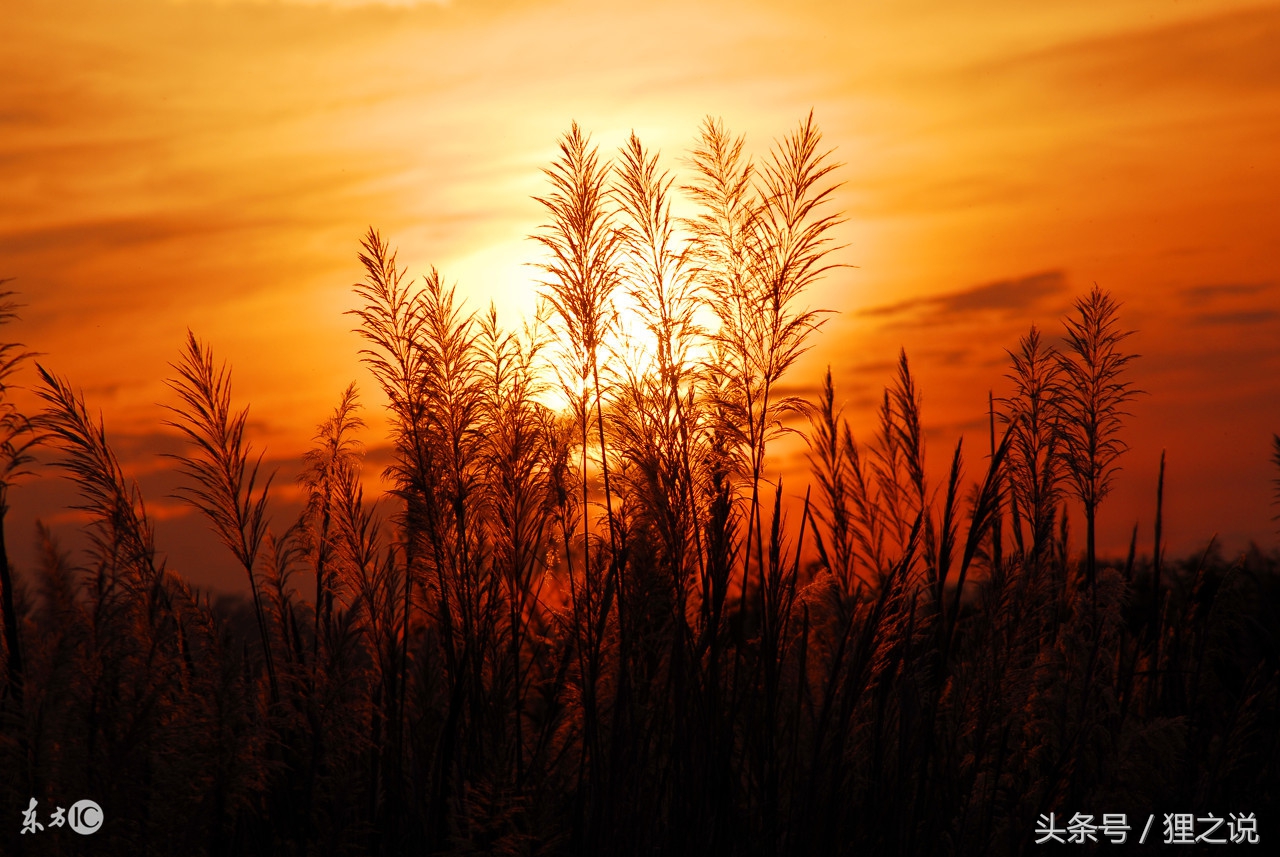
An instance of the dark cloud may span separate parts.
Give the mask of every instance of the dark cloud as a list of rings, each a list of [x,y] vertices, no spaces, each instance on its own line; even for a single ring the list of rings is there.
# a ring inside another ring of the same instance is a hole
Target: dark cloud
[[[1184,288],[1179,293],[1185,303],[1190,306],[1198,306],[1224,299],[1253,297],[1274,288],[1275,282],[1264,281],[1251,283],[1236,283],[1202,284]]]
[[[986,436],[990,430],[989,418],[982,416],[961,420],[948,421],[938,424],[926,424],[923,429],[926,440],[935,444],[944,444],[949,452],[955,448],[956,444],[969,439],[963,443],[962,453],[967,461],[970,457],[985,455],[987,451],[985,440],[975,440]],[[976,468],[983,467],[980,459],[975,459],[968,466]]]
[[[1270,309],[1262,309],[1258,310],[1245,310],[1208,313],[1195,317],[1194,323],[1200,325],[1228,326],[1255,325],[1273,321],[1280,317],[1280,312]]]
[[[922,348],[917,352],[922,361],[939,366],[960,366],[967,365],[974,356],[974,349],[964,345],[955,347],[935,348]]]
[[[898,320],[894,317],[913,315],[912,322],[927,324],[954,324],[970,321],[972,316],[994,314],[1005,317],[1026,312],[1065,292],[1067,287],[1064,271],[1053,270],[1020,277],[991,282],[960,291],[930,296],[872,308],[863,311],[863,315]]]
[[[859,375],[882,375],[887,376],[896,370],[898,362],[889,360],[878,360],[858,363],[848,366],[848,372]]]
[[[1178,296],[1188,311],[1188,323],[1196,326],[1227,327],[1253,326],[1273,322],[1280,317],[1280,310],[1266,305],[1277,303],[1272,294],[1276,284],[1273,280],[1252,282],[1229,282],[1200,284],[1179,289]]]
[[[189,237],[202,237],[227,228],[227,224],[218,222],[220,218],[166,216],[113,218],[63,224],[0,234],[0,254],[8,257],[47,254],[55,251],[64,257],[90,256],[107,251],[130,251],[142,246]]]

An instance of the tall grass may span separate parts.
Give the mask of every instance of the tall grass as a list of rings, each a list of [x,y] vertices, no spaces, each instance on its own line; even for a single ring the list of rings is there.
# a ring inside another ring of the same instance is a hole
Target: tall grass
[[[271,476],[258,488],[258,476],[262,453],[251,463],[251,449],[244,435],[248,409],[232,412],[229,368],[216,366],[211,352],[189,331],[185,350],[174,368],[178,376],[167,383],[180,400],[178,405],[169,407],[174,417],[165,424],[179,430],[192,448],[191,454],[175,456],[178,469],[189,481],[179,489],[179,495],[200,511],[209,521],[222,543],[230,550],[246,573],[260,630],[262,650],[273,701],[279,697],[272,647],[255,572],[267,531],[266,507]]]
[[[1280,470],[1280,434],[1273,435],[1272,442],[1272,462]],[[1273,479],[1275,494],[1274,504],[1280,507],[1280,475]],[[1278,513],[1275,519],[1280,520],[1280,513]]]
[[[591,832],[602,826],[592,797],[609,789],[604,735],[600,727],[600,683],[604,677],[605,627],[616,597],[622,645],[626,647],[626,581],[623,575],[623,542],[616,523],[605,425],[601,365],[606,334],[614,324],[612,295],[619,285],[619,234],[608,201],[611,165],[600,163],[597,150],[575,123],[560,142],[560,155],[545,172],[552,187],[551,193],[538,199],[550,219],[534,237],[549,257],[541,266],[547,276],[539,295],[553,309],[569,371],[561,379],[580,432],[581,517],[583,533],[581,578],[571,575],[574,641],[579,675],[583,739],[577,793],[584,799],[578,804],[579,831],[586,831],[577,847],[592,848]],[[603,485],[605,541],[593,548],[591,540],[589,434],[593,420],[599,451],[598,465]],[[628,677],[625,665],[630,653],[624,649],[617,663],[623,666],[615,678],[619,692],[626,694]]]
[[[1063,364],[1055,350],[1042,342],[1040,331],[1034,325],[1020,341],[1018,351],[1010,353],[1013,394],[1003,402],[1001,420],[1010,427],[1012,439],[1010,477],[1012,533],[1017,551],[1036,563],[1052,542],[1063,486],[1062,426],[1066,416],[1063,412]]]
[[[3,696],[12,695],[20,707],[23,694],[24,666],[14,596],[14,583],[10,569],[4,523],[8,512],[8,494],[10,486],[27,472],[25,468],[33,461],[32,448],[40,442],[40,436],[30,420],[19,411],[8,395],[14,376],[33,355],[19,343],[6,341],[0,344],[0,616],[4,629],[5,666]],[[12,291],[2,291],[0,295],[0,326],[15,320],[18,307]],[[9,281],[0,279],[0,287]]]
[[[1066,321],[1067,352],[1061,358],[1064,381],[1062,406],[1067,412],[1060,431],[1065,450],[1064,459],[1071,489],[1083,505],[1086,524],[1086,569],[1091,584],[1096,576],[1096,518],[1099,505],[1109,492],[1118,469],[1116,462],[1127,446],[1119,437],[1127,402],[1137,393],[1125,375],[1125,368],[1137,356],[1123,352],[1121,345],[1131,334],[1118,327],[1119,306],[1110,295],[1095,285],[1090,294],[1076,301],[1077,317]]]
[[[926,399],[903,352],[862,434],[829,368],[815,402],[793,395],[800,356],[816,343],[825,314],[807,305],[814,284],[834,272],[835,167],[810,116],[758,161],[716,120],[702,125],[682,179],[633,134],[609,161],[576,125],[561,139],[535,237],[542,309],[519,330],[465,304],[437,270],[412,280],[376,230],[363,237],[353,319],[387,411],[388,438],[368,438],[354,384],[319,422],[300,480],[307,503],[297,521],[268,521],[268,486],[230,393],[230,371],[190,334],[173,368],[168,426],[188,445],[174,461],[183,496],[206,518],[246,577],[249,599],[193,592],[159,555],[141,494],[111,450],[106,430],[67,381],[41,368],[43,413],[29,421],[0,401],[0,431],[10,432],[0,492],[42,435],[79,491],[90,553],[71,557],[41,528],[41,567],[4,580],[7,693],[0,700],[0,802],[53,805],[73,792],[102,802],[109,822],[94,843],[110,854],[1012,854],[1030,851],[1043,816],[1126,812],[1135,831],[1150,814],[1254,812],[1262,828],[1277,806],[1280,599],[1275,555],[1173,559],[1163,552],[1163,457],[1150,558],[1133,546],[1121,562],[1097,556],[1095,516],[1118,475],[1132,364],[1115,299],[1098,288],[1077,302],[1058,348],[1035,325],[1012,348],[983,443],[928,443]],[[769,462],[779,436],[793,431],[808,440],[811,487],[793,487]],[[387,447],[386,498],[365,498],[364,444]],[[60,831],[26,839],[0,828],[0,848],[62,854],[69,845]],[[20,346],[0,346],[0,392],[26,356]],[[1084,511],[1084,544],[1073,541],[1070,517]],[[682,194],[691,218],[671,214]]]

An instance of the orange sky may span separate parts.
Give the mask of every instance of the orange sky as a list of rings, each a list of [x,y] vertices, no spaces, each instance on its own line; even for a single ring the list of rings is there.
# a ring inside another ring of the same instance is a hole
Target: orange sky
[[[632,128],[675,167],[705,114],[718,115],[759,154],[811,109],[842,162],[842,269],[811,300],[837,311],[795,383],[813,384],[828,361],[860,427],[903,345],[919,372],[935,464],[964,431],[978,468],[988,388],[1000,393],[1006,349],[1031,322],[1056,333],[1072,298],[1097,282],[1124,302],[1143,397],[1134,404],[1124,473],[1102,515],[1104,540],[1117,547],[1137,521],[1148,545],[1160,448],[1169,452],[1166,531],[1173,552],[1194,551],[1216,531],[1230,548],[1275,544],[1268,443],[1280,420],[1280,8],[1233,2],[725,2],[721,3],[462,0],[434,3],[105,0],[6,0],[0,14],[0,272],[27,304],[15,334],[85,392],[159,515],[181,511],[164,497],[163,380],[189,326],[234,364],[237,399],[252,403],[254,439],[274,461],[296,458],[349,379],[374,394],[347,317],[359,238],[369,224],[381,229],[416,275],[434,263],[481,307],[493,300],[513,324],[534,302],[530,284],[542,167],[572,119],[612,151]],[[37,479],[14,491],[10,541],[23,549],[35,514],[50,518],[67,492]],[[175,517],[160,536],[172,551],[200,522]],[[226,583],[222,570],[193,564],[198,581]]]

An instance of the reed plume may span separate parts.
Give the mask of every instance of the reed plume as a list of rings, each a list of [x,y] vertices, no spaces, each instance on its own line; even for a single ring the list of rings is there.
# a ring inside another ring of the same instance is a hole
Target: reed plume
[[[620,602],[618,611],[625,640],[626,586],[622,543],[616,521],[604,419],[604,389],[600,382],[604,339],[613,322],[613,294],[619,284],[619,235],[609,203],[610,163],[601,164],[597,150],[575,122],[560,141],[560,155],[544,173],[553,188],[546,196],[536,197],[549,219],[533,237],[549,255],[539,266],[546,275],[538,295],[552,308],[570,368],[562,380],[579,422],[581,450],[581,515],[584,534],[582,596],[573,597],[583,691],[586,773],[596,794],[604,787],[604,756],[598,720],[597,689],[601,668],[603,636],[615,596]],[[589,488],[588,435],[593,419],[599,448],[606,534],[598,537],[602,543],[592,555]]]
[[[1063,381],[1062,405],[1067,418],[1061,422],[1060,436],[1069,486],[1073,494],[1084,506],[1086,525],[1086,576],[1091,585],[1096,578],[1096,520],[1098,507],[1110,490],[1119,469],[1116,461],[1128,447],[1119,436],[1127,403],[1140,392],[1124,374],[1129,364],[1139,355],[1121,351],[1121,345],[1133,332],[1120,330],[1118,319],[1119,306],[1110,295],[1095,285],[1089,295],[1076,301],[1077,317],[1065,319],[1067,351],[1060,359]]]
[[[274,654],[255,571],[267,533],[267,502],[272,475],[268,475],[259,487],[259,475],[263,452],[255,458],[244,433],[249,408],[232,411],[230,369],[225,365],[217,367],[212,354],[189,330],[186,349],[172,367],[178,375],[165,383],[179,397],[179,405],[165,406],[175,416],[164,423],[178,430],[190,446],[190,453],[171,456],[189,483],[179,488],[177,495],[205,515],[220,541],[229,549],[245,572],[251,591],[259,625],[261,645],[273,701],[279,701]]]
[[[1013,534],[1018,550],[1035,563],[1052,539],[1056,510],[1060,501],[1064,465],[1061,434],[1065,417],[1063,363],[1056,349],[1044,344],[1039,330],[1034,325],[1020,340],[1018,350],[1009,352],[1012,367],[1007,377],[1014,383],[1013,393],[1002,401],[1001,419],[1011,431],[1010,466]],[[1022,521],[1027,523],[1029,542],[1024,539]]]
[[[304,455],[305,470],[298,479],[308,491],[308,502],[304,515],[313,538],[315,581],[313,660],[318,654],[321,639],[328,633],[333,614],[335,593],[341,582],[333,567],[340,555],[334,544],[334,520],[344,487],[354,481],[358,483],[358,474],[354,474],[362,449],[352,433],[364,427],[364,422],[357,414],[359,407],[357,391],[354,382],[344,390],[332,415],[321,424],[314,439],[316,445]]]
[[[810,347],[809,337],[821,327],[823,312],[798,305],[804,291],[832,268],[826,257],[834,249],[829,232],[840,223],[839,215],[825,211],[837,186],[829,176],[838,167],[821,148],[821,136],[811,114],[791,135],[776,143],[769,159],[759,170],[742,157],[743,138],[730,136],[719,121],[706,120],[690,160],[695,179],[685,188],[701,211],[689,224],[699,272],[707,287],[707,300],[719,324],[712,336],[714,371],[726,380],[715,403],[723,417],[723,429],[741,451],[748,504],[742,595],[746,597],[753,539],[756,565],[764,573],[764,543],[761,518],[760,487],[768,441],[784,431],[783,419],[804,409],[804,401],[794,396],[777,396],[776,387],[791,365]]]
[[[47,405],[38,420],[50,443],[62,450],[64,457],[55,462],[79,488],[82,500],[75,508],[89,513],[93,522],[89,532],[94,563],[94,596],[100,602],[108,600],[120,589],[133,594],[144,592],[156,584],[163,568],[156,555],[153,529],[146,515],[144,502],[136,483],[128,480],[108,442],[102,420],[91,417],[81,395],[73,390],[69,383],[37,364],[41,385],[35,392]]]

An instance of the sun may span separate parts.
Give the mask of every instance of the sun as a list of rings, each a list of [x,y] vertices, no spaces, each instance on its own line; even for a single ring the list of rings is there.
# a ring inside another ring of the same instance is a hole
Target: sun
[[[611,297],[612,311],[602,339],[602,363],[613,375],[638,380],[659,378],[663,373],[664,352],[667,361],[683,371],[690,370],[709,359],[710,349],[707,333],[710,327],[703,307],[694,313],[691,323],[676,327],[666,334],[652,316],[644,310],[634,296],[625,290],[619,290]]]

